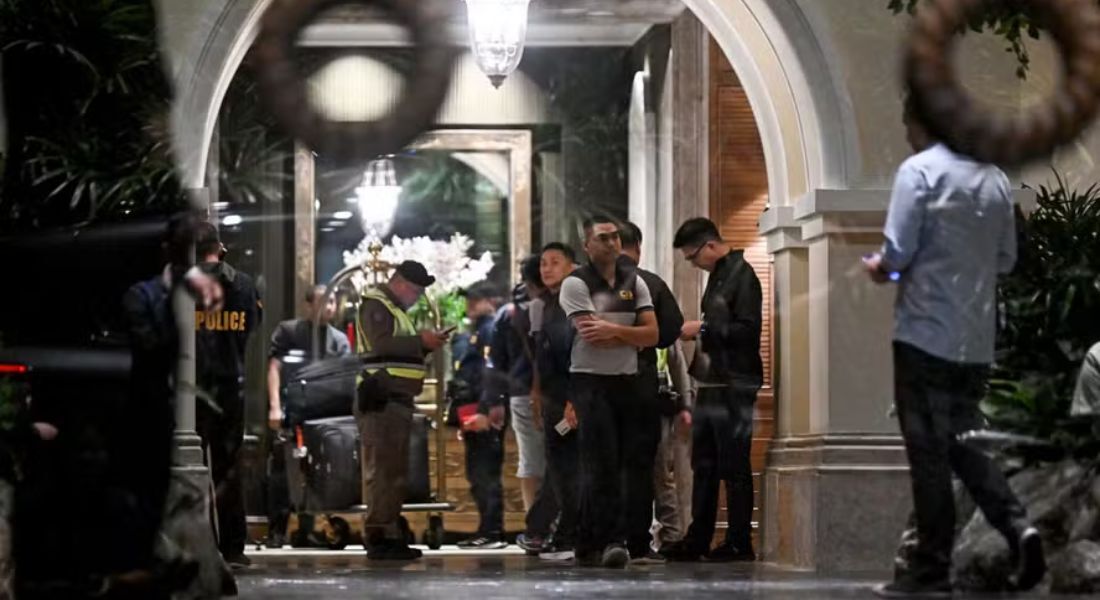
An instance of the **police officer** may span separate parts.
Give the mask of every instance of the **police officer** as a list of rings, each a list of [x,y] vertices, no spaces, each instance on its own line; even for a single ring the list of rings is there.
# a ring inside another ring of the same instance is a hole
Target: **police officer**
[[[368,508],[363,520],[368,558],[374,560],[413,560],[421,557],[421,551],[408,547],[398,525],[406,485],[409,445],[414,410],[413,399],[422,392],[426,372],[425,359],[428,354],[443,347],[449,337],[446,332],[417,331],[406,311],[417,303],[426,288],[436,282],[421,263],[406,260],[399,265],[388,283],[366,290],[358,313],[356,342],[357,352],[364,360],[364,370],[357,380],[358,394],[355,409],[361,439],[366,493],[364,500]]]
[[[460,427],[465,449],[466,476],[479,513],[479,526],[477,532],[469,539],[459,542],[459,549],[499,549],[508,546],[504,539],[502,474],[504,455],[504,422],[490,422],[485,406],[480,401],[484,392],[483,382],[494,331],[494,318],[499,301],[498,295],[490,284],[484,282],[472,286],[464,292],[467,303],[467,320],[471,331],[457,336],[452,346],[455,363],[455,371],[451,386],[453,424]]]
[[[697,560],[705,556],[712,561],[750,561],[756,559],[751,542],[751,522],[753,507],[751,452],[754,405],[762,380],[762,361],[759,353],[762,317],[762,292],[759,280],[741,251],[734,251],[722,240],[715,224],[704,217],[686,221],[675,234],[674,245],[689,263],[710,274],[702,301],[702,321],[688,321],[683,327],[683,339],[698,341],[691,371],[697,382],[698,392],[693,418],[693,448],[692,461],[694,469],[692,523],[683,541],[662,551],[670,560]],[[726,481],[728,525],[725,542],[711,551],[710,544],[716,525],[719,481]]]
[[[258,326],[262,315],[262,302],[251,277],[237,270],[224,260],[226,251],[213,224],[207,222],[200,225],[196,241],[196,254],[200,259],[199,269],[219,282],[223,296],[220,309],[198,311],[195,316],[197,375],[198,385],[209,397],[204,401],[201,397],[196,406],[196,425],[203,444],[215,487],[218,541],[222,556],[231,567],[242,568],[251,565],[244,553],[247,531],[242,491],[239,452],[243,442],[244,426],[244,405],[243,390],[244,356],[248,339]]]

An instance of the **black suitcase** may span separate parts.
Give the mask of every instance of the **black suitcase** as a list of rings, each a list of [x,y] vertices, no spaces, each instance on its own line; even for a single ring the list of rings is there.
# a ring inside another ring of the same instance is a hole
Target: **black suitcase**
[[[284,387],[285,423],[290,428],[308,421],[353,415],[353,406],[356,396],[356,377],[362,368],[362,360],[355,355],[321,360],[302,367]]]
[[[361,503],[360,440],[354,416],[307,421],[302,426],[303,443],[307,451],[305,459],[306,478],[306,509],[310,511],[345,510]]]
[[[406,484],[405,504],[429,503],[433,500],[430,487],[429,464],[429,445],[431,438],[431,420],[423,414],[414,414],[409,444],[408,469]]]

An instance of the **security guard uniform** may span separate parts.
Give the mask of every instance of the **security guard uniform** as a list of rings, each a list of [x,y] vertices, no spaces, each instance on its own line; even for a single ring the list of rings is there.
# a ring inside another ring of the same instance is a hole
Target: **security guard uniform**
[[[409,446],[414,407],[413,400],[422,390],[426,374],[425,359],[427,352],[410,318],[386,284],[365,291],[358,315],[356,342],[357,352],[364,360],[364,369],[357,380],[358,394],[355,410],[362,444],[364,499],[367,509],[364,519],[364,529],[370,555],[386,559],[385,553],[408,551],[402,539],[398,524],[406,486]]]

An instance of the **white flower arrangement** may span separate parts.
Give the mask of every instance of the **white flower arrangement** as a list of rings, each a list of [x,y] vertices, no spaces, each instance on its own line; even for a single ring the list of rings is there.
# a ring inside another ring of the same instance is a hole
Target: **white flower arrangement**
[[[429,273],[436,278],[436,282],[426,290],[426,295],[434,300],[466,288],[487,278],[494,265],[491,253],[486,251],[478,258],[473,258],[468,254],[475,242],[466,235],[456,233],[447,241],[431,239],[425,236],[406,239],[394,236],[390,244],[383,246],[379,259],[395,266],[406,260],[417,261],[424,265]],[[344,251],[344,262],[346,266],[366,264],[371,260],[370,246],[377,240],[368,235],[353,251]],[[363,274],[357,274],[351,279],[360,291],[368,284]]]

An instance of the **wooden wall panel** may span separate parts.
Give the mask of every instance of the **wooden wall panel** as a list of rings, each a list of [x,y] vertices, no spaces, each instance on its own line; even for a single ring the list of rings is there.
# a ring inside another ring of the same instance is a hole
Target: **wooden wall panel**
[[[762,504],[759,500],[762,488],[766,453],[774,434],[774,391],[772,385],[772,264],[763,239],[758,232],[759,219],[768,206],[768,187],[764,152],[756,122],[746,94],[730,64],[716,43],[710,40],[709,127],[709,185],[710,215],[731,247],[745,250],[745,255],[761,282],[763,295],[761,354],[765,369],[765,384],[759,395],[756,407],[752,461],[757,499],[754,520],[759,524]],[[726,515],[724,495],[719,514],[720,528],[724,529]],[[717,535],[719,540],[726,533],[721,530]]]

